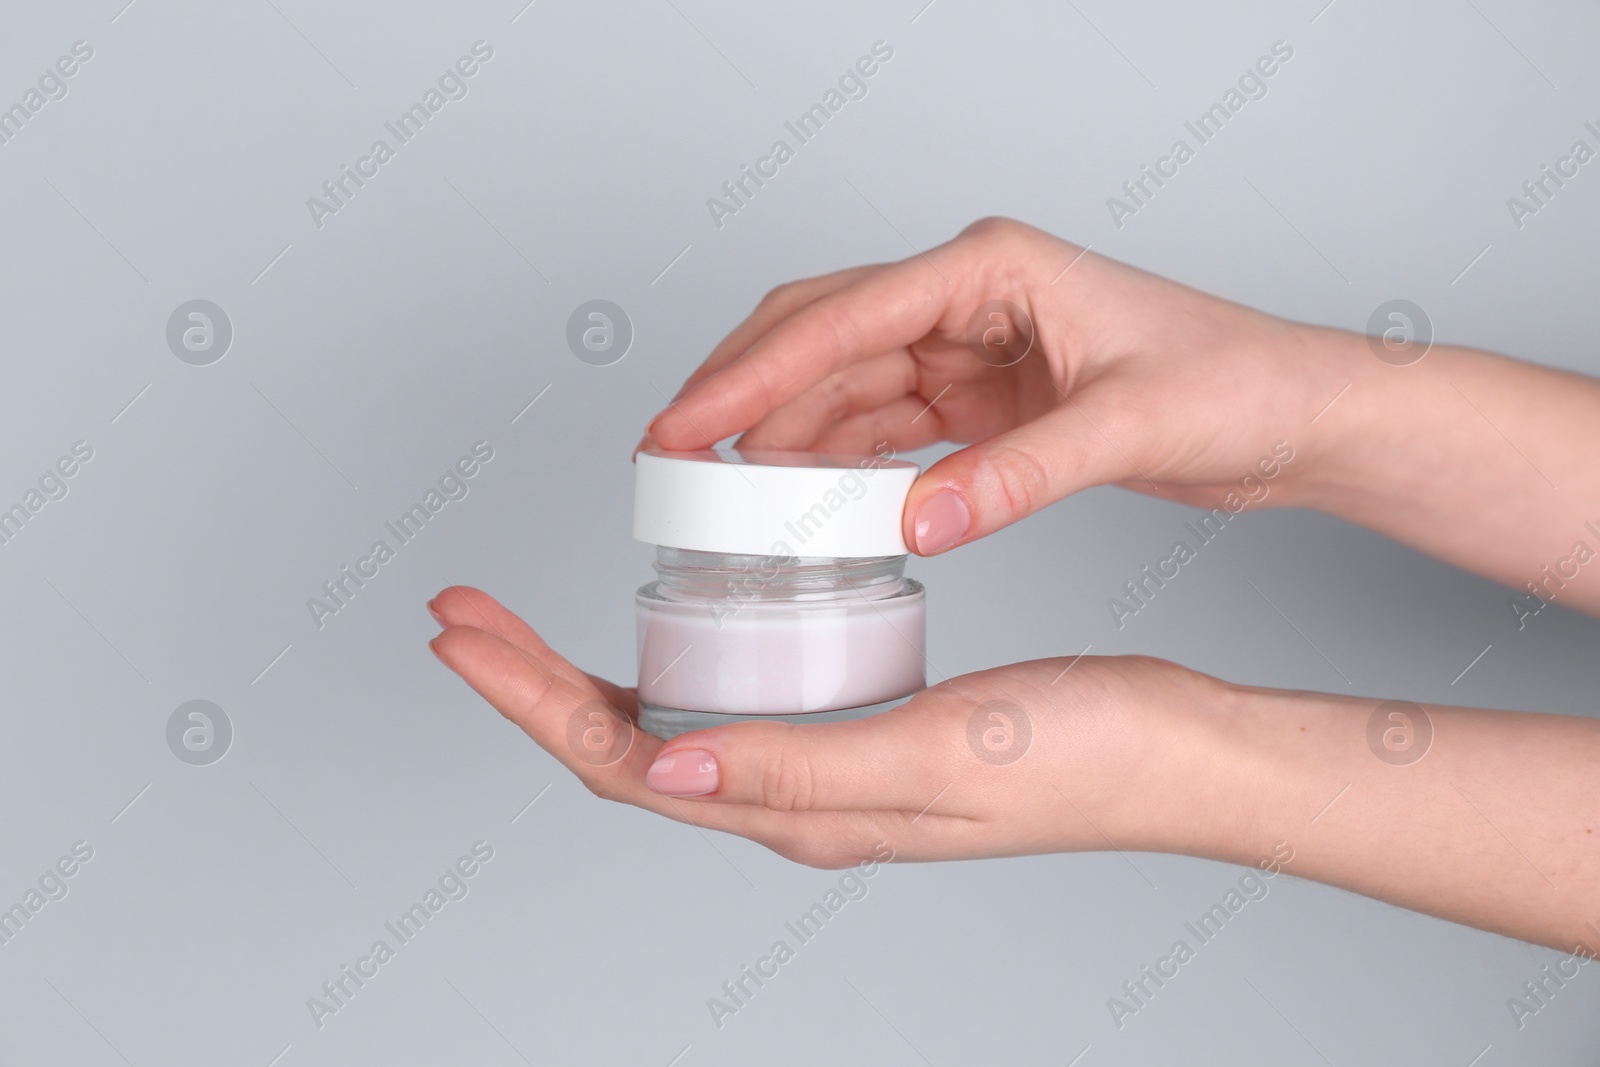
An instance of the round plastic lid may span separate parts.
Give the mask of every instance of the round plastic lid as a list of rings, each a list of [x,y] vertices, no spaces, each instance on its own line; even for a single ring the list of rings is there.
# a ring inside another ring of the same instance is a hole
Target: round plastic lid
[[[778,451],[721,449],[689,452],[669,452],[651,448],[637,455],[633,536],[643,542],[682,549],[737,554],[852,558],[908,554],[902,531],[902,515],[908,491],[920,472],[916,464],[879,455],[860,456]]]

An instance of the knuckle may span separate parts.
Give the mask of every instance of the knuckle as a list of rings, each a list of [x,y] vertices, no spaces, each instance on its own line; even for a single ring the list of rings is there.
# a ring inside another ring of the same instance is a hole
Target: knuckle
[[[962,236],[979,237],[990,237],[1005,236],[1013,232],[1022,225],[1015,220],[1004,216],[986,216],[976,220],[963,229]]]
[[[788,823],[767,833],[759,839],[761,844],[789,861],[819,870],[839,870],[860,865],[866,859],[877,854],[886,836],[883,829],[838,823],[824,829],[813,823],[799,825]]]
[[[838,869],[835,851],[827,845],[809,844],[802,851],[795,861],[813,869],[824,870]]]
[[[765,309],[770,309],[787,306],[802,298],[806,288],[806,283],[802,281],[791,281],[779,285],[768,291],[761,299],[758,306]]]
[[[987,457],[979,474],[979,484],[990,490],[1003,505],[1008,520],[1015,520],[1032,513],[1047,502],[1051,480],[1049,471],[1041,460],[1030,452],[1008,445],[997,446]]]
[[[816,386],[820,400],[830,421],[836,421],[853,412],[856,403],[854,390],[848,380],[837,374],[831,376]]]
[[[837,303],[824,300],[814,305],[817,325],[827,339],[826,350],[834,352],[856,352],[860,333],[855,323]]]
[[[1036,242],[1043,233],[1032,226],[1009,217],[989,216],[975,221],[962,231],[962,236],[980,241],[1003,250],[1020,251]]]
[[[809,833],[797,833],[788,836],[768,846],[780,855],[792,862],[816,869],[836,869],[838,850],[823,839]]]
[[[558,690],[555,678],[535,662],[523,650],[518,650],[515,658],[507,657],[504,668],[505,674],[501,682],[519,703],[531,713],[549,700],[559,700],[564,694],[562,690]]]
[[[793,727],[785,724],[764,750],[759,762],[758,777],[761,805],[773,811],[806,811],[811,809],[815,798],[815,778],[813,766],[806,754],[800,751],[794,740]]]

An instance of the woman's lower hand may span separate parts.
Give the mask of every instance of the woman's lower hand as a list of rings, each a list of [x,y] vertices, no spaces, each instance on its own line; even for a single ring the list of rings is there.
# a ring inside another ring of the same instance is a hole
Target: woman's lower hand
[[[1158,797],[1174,792],[1163,753],[1182,738],[1204,748],[1188,708],[1222,701],[1223,684],[1166,662],[1138,657],[1039,660],[965,675],[923,691],[895,710],[858,721],[798,726],[775,722],[744,722],[700,730],[663,742],[636,728],[634,692],[588,676],[553,651],[528,625],[480,590],[452,586],[429,605],[444,630],[431,644],[437,656],[498,710],[576,774],[592,792],[682,821],[750,838],[789,858],[820,867],[860,864],[885,842],[899,859],[944,859],[1158,845],[1143,829],[1167,806]]]

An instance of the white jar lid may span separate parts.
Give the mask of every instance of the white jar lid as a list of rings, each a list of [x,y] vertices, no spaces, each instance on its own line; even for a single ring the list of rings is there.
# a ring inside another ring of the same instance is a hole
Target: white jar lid
[[[649,544],[697,551],[780,556],[865,557],[908,554],[902,531],[902,515],[909,490],[921,471],[916,464],[877,455],[859,456],[723,448],[690,452],[668,452],[652,448],[637,455],[633,537]]]

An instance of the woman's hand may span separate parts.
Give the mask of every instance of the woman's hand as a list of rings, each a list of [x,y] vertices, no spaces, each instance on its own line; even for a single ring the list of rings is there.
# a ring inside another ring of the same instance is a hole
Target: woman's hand
[[[860,721],[809,725],[745,722],[689,733],[664,743],[633,725],[634,693],[586,675],[551,650],[526,624],[480,591],[454,586],[429,604],[444,630],[431,644],[438,657],[598,794],[699,826],[746,836],[799,863],[838,868],[886,858],[928,860],[1085,850],[1163,851],[1291,872],[1425,912],[1567,950],[1578,944],[1600,956],[1600,851],[1592,844],[1600,812],[1600,723],[1585,718],[1440,707],[1233,686],[1161,661],[1137,657],[1042,660],[966,675],[922,692],[898,709]]]
[[[1200,781],[1175,781],[1166,773],[1172,760],[1154,758],[1155,748],[1187,747],[1194,759],[1206,752],[1206,715],[1192,715],[1194,708],[1220,703],[1224,685],[1169,663],[1136,657],[1042,660],[965,675],[923,692],[898,709],[860,721],[797,726],[774,722],[737,723],[689,733],[664,743],[636,728],[634,692],[586,675],[549,648],[529,626],[481,591],[455,586],[442,592],[429,607],[445,630],[431,644],[436,654],[492,705],[576,774],[593,792],[682,821],[748,837],[791,859],[819,867],[860,864],[885,842],[899,859],[923,860],[1118,848],[1150,848],[1170,844],[1140,830],[1172,795],[1194,809]]]
[[[986,535],[1084,487],[1113,483],[1187,503],[1218,507],[1245,477],[1277,476],[1287,455],[1294,466],[1273,488],[1310,485],[1317,450],[1306,426],[1351,380],[1335,349],[1308,344],[1317,332],[1210,296],[1099,256],[1013,220],[985,219],[969,227],[954,241],[898,263],[852,269],[779,287],[718,346],[649,429],[645,442],[676,450],[704,448],[738,432],[744,447],[870,453],[883,442],[902,452],[942,440],[973,444],[932,466],[912,489],[905,517],[906,542],[925,555]],[[1010,302],[1027,321],[997,303]]]

